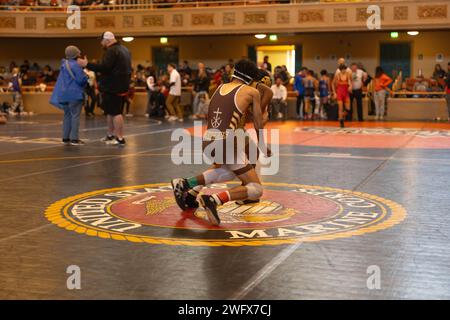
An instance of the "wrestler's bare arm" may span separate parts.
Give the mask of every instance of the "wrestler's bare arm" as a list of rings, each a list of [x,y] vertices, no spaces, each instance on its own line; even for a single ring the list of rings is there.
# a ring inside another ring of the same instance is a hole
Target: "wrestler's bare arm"
[[[265,85],[266,84],[259,83],[257,87],[261,97],[261,109],[263,113],[266,112],[271,101],[273,96],[273,94],[272,89]]]
[[[331,86],[333,94],[335,97],[336,93],[336,85],[338,80],[337,77],[339,76],[335,76],[332,81],[331,83],[332,87]]]
[[[349,86],[349,90],[351,93],[352,87],[352,79],[353,73],[350,71],[347,72],[348,76],[347,78]]]
[[[248,93],[252,100],[253,108],[253,124],[256,131],[258,133],[260,129],[263,129],[263,121],[261,107],[261,97],[259,91],[256,89],[249,87]],[[267,156],[271,157],[271,150],[266,144],[264,140],[264,135],[257,134],[258,143],[260,147],[262,152]]]
[[[249,87],[248,93],[251,100],[252,105],[253,109],[253,123],[256,131],[258,132],[259,129],[263,129],[262,111],[261,108],[261,97],[259,92],[257,89],[251,88]]]
[[[261,97],[261,106],[263,121],[263,127],[268,121],[268,107],[272,99],[273,95],[271,88],[270,88],[264,84],[260,83],[259,83],[257,87]]]

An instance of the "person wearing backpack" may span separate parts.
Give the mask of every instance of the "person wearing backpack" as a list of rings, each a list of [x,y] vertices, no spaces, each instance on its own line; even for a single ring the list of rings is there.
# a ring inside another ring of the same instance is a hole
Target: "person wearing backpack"
[[[84,91],[87,84],[88,78],[87,76],[77,62],[77,59],[80,55],[80,50],[74,46],[68,46],[65,50],[66,59],[63,59],[61,63],[60,72],[51,97],[50,103],[58,107],[64,111],[63,130],[63,138],[62,140],[65,145],[81,145],[85,143],[79,139],[79,125],[84,96]]]

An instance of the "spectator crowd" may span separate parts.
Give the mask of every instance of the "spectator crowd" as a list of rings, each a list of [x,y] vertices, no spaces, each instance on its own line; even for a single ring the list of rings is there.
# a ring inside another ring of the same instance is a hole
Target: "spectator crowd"
[[[273,98],[270,107],[270,119],[275,120],[284,120],[291,118],[310,120],[327,119],[340,120],[343,116],[338,113],[341,108],[347,121],[356,118],[360,121],[364,121],[363,108],[363,96],[369,97],[369,112],[375,115],[377,120],[382,120],[387,112],[386,103],[389,93],[396,92],[398,97],[439,97],[433,93],[446,91],[450,109],[450,64],[447,71],[437,64],[432,76],[428,80],[420,73],[416,78],[404,79],[401,71],[393,74],[392,79],[379,66],[371,76],[361,63],[351,63],[348,67],[343,59],[337,64],[346,66],[342,74],[348,74],[348,94],[348,98],[341,99],[342,106],[339,105],[338,89],[341,77],[339,68],[335,71],[320,70],[320,73],[303,66],[295,75],[291,75],[285,65],[272,67],[267,55],[258,67],[271,75]],[[164,118],[169,121],[183,121],[187,113],[191,119],[201,119],[206,117],[210,98],[219,85],[230,81],[233,70],[233,60],[229,59],[227,63],[215,70],[200,62],[192,67],[187,60],[178,65],[170,64],[165,68],[157,70],[151,66],[138,65],[133,69],[130,87],[124,105],[124,115],[133,116],[133,102],[136,92],[147,92],[148,102],[145,113],[147,117]],[[24,90],[41,91],[51,91],[59,72],[48,65],[41,65],[25,60],[21,65],[13,62],[7,67],[0,65],[0,89],[13,92],[14,103],[10,106],[2,104],[3,110],[15,115],[24,111],[21,95]],[[102,105],[96,80],[101,75],[85,70],[88,77],[85,93],[84,108],[87,117],[93,117],[95,108]],[[288,97],[296,99],[295,113],[289,112]]]
[[[16,10],[16,7],[22,7],[22,9],[26,9],[26,7],[42,7],[42,9],[49,8],[56,8],[65,7],[71,5],[77,5],[84,9],[88,9],[93,7],[97,8],[102,6],[111,5],[115,4],[115,1],[107,0],[0,0],[0,10]]]

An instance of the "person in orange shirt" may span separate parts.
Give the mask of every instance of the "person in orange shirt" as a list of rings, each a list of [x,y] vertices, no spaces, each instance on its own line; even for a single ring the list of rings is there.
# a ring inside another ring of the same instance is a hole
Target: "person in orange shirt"
[[[385,111],[386,90],[388,90],[388,86],[393,80],[388,76],[384,72],[381,66],[378,66],[376,69],[374,81],[374,100],[376,111],[376,116],[375,120],[383,120]]]

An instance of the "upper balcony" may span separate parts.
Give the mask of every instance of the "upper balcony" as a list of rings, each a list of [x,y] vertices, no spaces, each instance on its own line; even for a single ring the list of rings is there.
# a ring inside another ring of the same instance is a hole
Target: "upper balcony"
[[[339,0],[280,0],[276,1],[262,0],[223,0],[219,1],[167,0],[73,0],[80,10],[80,28],[70,29],[66,26],[68,18],[72,13],[67,13],[67,4],[58,0],[40,0],[38,5],[36,0],[0,0],[0,37],[84,37],[97,36],[105,30],[110,30],[119,35],[179,35],[273,33],[292,33],[330,31],[357,31],[368,30],[366,22],[371,14],[366,11],[370,5],[379,5],[381,14],[381,30],[434,29],[450,29],[449,5],[450,0],[386,0],[381,1]],[[89,6],[86,1],[92,2]]]

